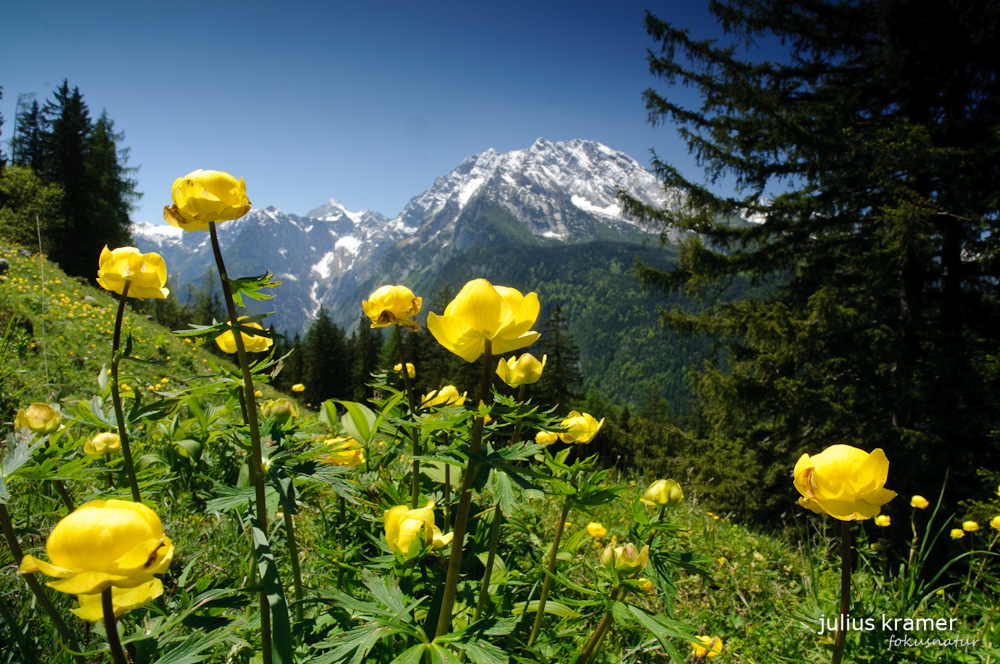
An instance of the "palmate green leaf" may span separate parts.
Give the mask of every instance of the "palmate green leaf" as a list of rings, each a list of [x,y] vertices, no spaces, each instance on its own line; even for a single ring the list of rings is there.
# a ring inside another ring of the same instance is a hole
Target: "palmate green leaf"
[[[244,307],[243,296],[256,300],[262,300],[271,299],[273,295],[260,292],[262,288],[273,288],[278,286],[283,282],[274,280],[272,275],[268,270],[264,274],[253,277],[246,277],[234,279],[229,279],[229,284],[232,291],[233,300],[236,305],[242,308]]]
[[[340,422],[347,433],[357,441],[366,444],[370,442],[373,433],[376,429],[377,415],[365,405],[356,402],[337,400],[329,400],[343,406],[346,410],[345,415],[340,418]],[[328,412],[326,406],[324,401],[324,412]]]
[[[458,657],[443,647],[435,644],[434,642],[426,646],[425,651],[430,654],[430,660],[432,664],[459,664],[460,660]]]
[[[428,644],[418,644],[406,650],[401,654],[390,662],[390,664],[421,664]]]
[[[673,645],[672,639],[680,639],[688,642],[697,640],[697,636],[688,626],[681,622],[664,616],[651,614],[640,608],[629,604],[619,603],[627,608],[628,612],[654,636],[664,649],[670,655],[677,661],[683,661],[683,658]]]
[[[177,646],[156,660],[157,664],[193,664],[206,661],[213,655],[211,651],[229,639],[229,630],[216,630],[206,633],[201,632],[190,635]]]
[[[328,641],[318,644],[317,647],[321,647],[333,645],[333,649],[317,657],[309,659],[310,664],[361,664],[366,661],[367,656],[379,641],[397,634],[408,633],[401,628],[383,624],[366,624],[349,631],[337,634]],[[427,644],[420,644],[426,647]]]
[[[42,445],[41,441],[33,442],[31,436],[24,436],[17,433],[11,433],[7,438],[6,442],[8,453],[0,464],[0,504],[6,504],[11,497],[6,485],[7,478],[11,477],[29,460],[36,449]]]
[[[228,512],[244,508],[255,501],[255,491],[253,487],[242,488],[217,485],[214,490],[218,496],[207,501],[205,507],[206,512]],[[280,500],[277,492],[271,485],[265,485],[265,500],[269,514],[274,512]]]

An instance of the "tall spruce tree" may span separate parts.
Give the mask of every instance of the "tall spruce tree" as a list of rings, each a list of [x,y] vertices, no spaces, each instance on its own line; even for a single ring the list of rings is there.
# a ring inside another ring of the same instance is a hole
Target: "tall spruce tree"
[[[40,168],[44,179],[61,187],[63,191],[63,227],[57,236],[59,241],[48,250],[53,259],[70,275],[92,275],[99,254],[83,250],[93,244],[88,223],[91,211],[90,180],[86,163],[88,137],[92,128],[89,111],[78,88],[69,89],[68,81],[64,81],[43,108],[44,127],[43,140],[44,151]]]
[[[118,247],[132,245],[130,215],[134,203],[142,196],[136,191],[137,181],[131,177],[137,169],[127,166],[129,149],[118,147],[124,138],[123,132],[114,132],[114,123],[103,110],[87,139],[86,172],[88,183],[88,233],[89,245],[82,248],[85,253],[99,255],[103,245]]]
[[[303,381],[305,389],[301,396],[305,401],[315,407],[330,398],[341,399],[353,399],[351,382],[353,359],[351,349],[348,348],[343,330],[332,321],[325,309],[321,307],[317,313],[316,319],[307,331],[303,344]]]
[[[580,391],[583,379],[580,367],[580,352],[569,331],[569,324],[562,312],[562,307],[557,305],[552,308],[550,315],[544,322],[542,326],[540,343],[541,347],[540,353],[546,357],[546,364],[540,380],[532,391],[539,402],[551,405],[558,405],[558,412],[565,414],[571,409],[571,404],[582,396]]]
[[[668,273],[640,268],[646,283],[708,297],[737,274],[751,277],[759,296],[711,306],[702,313],[670,312],[664,317],[673,327],[722,340],[725,353],[698,371],[697,382],[704,431],[701,475],[731,507],[774,512],[792,503],[789,472],[797,456],[836,443],[884,449],[890,460],[890,488],[900,491],[934,492],[951,468],[950,488],[973,489],[975,467],[997,465],[998,379],[997,225],[1000,197],[1000,6],[987,0],[912,1],[900,0],[732,0],[709,5],[730,38],[727,43],[695,39],[688,31],[648,15],[646,26],[660,48],[650,54],[650,70],[668,83],[690,86],[700,93],[701,108],[684,107],[670,91],[644,93],[652,123],[674,121],[710,179],[729,178],[739,186],[739,196],[717,195],[658,158],[653,167],[666,186],[686,191],[686,206],[679,211],[655,210],[628,199],[629,212],[686,235],[678,269]],[[757,54],[756,40],[784,43],[788,55],[771,62]]]
[[[33,94],[23,94],[18,96],[14,130],[11,141],[11,163],[26,166],[37,173],[41,173],[44,152],[43,125],[43,119],[40,107]]]

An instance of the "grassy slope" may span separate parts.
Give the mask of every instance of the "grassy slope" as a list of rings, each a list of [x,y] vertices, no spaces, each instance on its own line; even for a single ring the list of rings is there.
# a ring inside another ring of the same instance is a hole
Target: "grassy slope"
[[[702,633],[721,636],[726,644],[724,662],[829,662],[829,642],[810,632],[816,618],[835,615],[839,566],[823,519],[799,512],[783,538],[763,534],[714,515],[690,496],[685,505],[670,516],[683,531],[682,547],[710,558],[708,577],[680,573],[673,579],[678,597],[670,613]],[[0,280],[0,332],[12,319],[18,321],[0,367],[0,399],[4,410],[0,432],[7,433],[14,410],[36,400],[87,399],[96,389],[96,378],[109,359],[117,298],[68,277],[50,263],[2,247],[0,255],[11,262],[9,274]],[[951,587],[943,594],[933,593],[925,606],[898,608],[899,588],[881,570],[891,568],[865,544],[861,545],[859,572],[855,574],[855,616],[960,617],[963,625],[957,636],[988,638],[998,623],[994,595],[964,594]],[[138,356],[159,361],[154,364],[129,363],[133,386],[147,390],[155,384],[164,391],[208,370],[215,359],[194,344],[176,337],[139,314],[129,313],[126,328],[134,334]],[[885,633],[852,636],[853,661],[881,662],[982,661],[981,650],[957,651],[941,648],[890,650],[885,644]],[[184,509],[185,514],[163,515],[177,541],[190,552],[192,541],[209,548],[219,545],[220,532],[215,519]],[[611,536],[626,539],[631,518],[626,503],[617,501],[590,514],[571,513],[567,540],[593,519],[604,522]],[[565,554],[588,565],[596,565],[596,551],[588,538],[577,538],[580,547]],[[551,500],[544,498],[525,506],[542,523],[549,523],[556,510]],[[14,580],[6,553],[0,589],[6,596]],[[869,522],[857,528],[876,540],[880,531]],[[323,526],[306,521],[303,531],[320,530]],[[892,527],[906,528],[905,519]],[[652,652],[650,661],[662,661]]]
[[[9,423],[18,408],[35,401],[57,401],[63,398],[89,399],[97,389],[97,376],[110,365],[112,340],[118,303],[117,296],[80,280],[67,277],[57,266],[35,254],[27,256],[0,240],[0,255],[11,263],[7,275],[0,278],[0,337],[13,320],[8,346],[0,361],[0,421]],[[133,355],[152,362],[124,362],[121,372],[133,376],[130,387],[170,391],[182,386],[194,376],[209,374],[218,358],[198,347],[198,342],[177,337],[140,313],[127,309],[121,339],[131,333],[135,349]]]

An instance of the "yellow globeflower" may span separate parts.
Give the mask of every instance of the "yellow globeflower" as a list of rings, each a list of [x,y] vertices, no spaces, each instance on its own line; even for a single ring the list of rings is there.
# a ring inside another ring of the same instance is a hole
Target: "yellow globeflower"
[[[723,646],[722,640],[718,637],[714,637],[703,635],[697,635],[699,642],[691,642],[693,653],[695,657],[703,657],[707,652],[707,658],[711,658],[716,656],[721,653]]]
[[[979,530],[979,525],[976,521],[968,520],[963,522],[962,529],[967,532],[975,532]]]
[[[536,433],[535,442],[539,444],[551,445],[559,440],[559,434],[554,432],[540,431]]]
[[[410,363],[406,363],[406,372],[409,378],[415,378],[415,368],[414,364]],[[398,373],[402,373],[402,364],[401,363],[394,365],[393,370]]]
[[[679,505],[683,500],[684,496],[683,491],[679,484],[674,479],[659,479],[648,487],[640,500],[646,505],[651,506]]]
[[[167,297],[169,290],[164,287],[167,275],[164,259],[158,254],[152,252],[143,254],[135,247],[122,247],[110,251],[106,244],[100,255],[97,282],[105,289],[119,294],[123,292],[126,280],[130,283],[126,296],[141,299],[147,298],[162,299]]]
[[[607,535],[607,530],[600,522],[591,522],[586,527],[587,533],[592,537],[597,540],[603,539]]]
[[[459,394],[456,387],[452,385],[447,385],[437,390],[422,396],[421,401],[422,406],[428,408],[438,406],[459,406],[463,404],[466,398],[467,392]]]
[[[839,444],[830,447],[815,456],[803,454],[796,464],[794,471],[794,485],[802,496],[798,501],[800,505],[817,513],[825,513],[837,519],[845,521],[868,519],[879,514],[882,506],[896,497],[896,492],[883,488],[887,478],[889,462],[881,449],[874,450],[871,454],[851,446]]]
[[[999,515],[992,518],[990,522],[990,526],[994,529],[1000,531],[1000,515]]]
[[[244,347],[247,352],[253,352],[257,353],[265,351],[271,347],[273,343],[271,338],[263,335],[249,335],[242,331],[240,333],[242,338]],[[215,340],[219,348],[226,353],[233,354],[237,352],[234,335],[232,329],[227,331],[217,336]],[[263,331],[262,326],[254,321],[250,323],[241,323],[241,326]],[[238,322],[247,318],[247,316],[239,316]],[[231,328],[231,323],[227,323]]]
[[[303,383],[299,383],[292,385],[291,390],[294,392],[301,392],[305,391],[305,387]]]
[[[84,443],[84,452],[87,454],[102,454],[109,452],[117,451],[121,449],[121,441],[117,434],[109,432],[105,432],[94,435]]]
[[[27,408],[18,411],[14,420],[14,426],[18,428],[28,428],[34,433],[40,435],[50,434],[63,428],[61,424],[61,413],[45,403],[31,403]]]
[[[620,575],[631,575],[641,570],[648,564],[649,556],[649,546],[645,545],[641,550],[637,550],[631,543],[615,547],[612,542],[601,554],[600,559],[603,565],[609,568],[615,567]]]
[[[197,170],[174,181],[172,192],[173,205],[164,208],[164,218],[169,224],[187,231],[208,230],[209,223],[236,219],[245,215],[250,209],[251,205],[247,197],[245,182],[225,172],[210,170]]]
[[[126,588],[112,587],[112,602],[115,618],[120,617],[125,611],[140,608],[149,602],[163,594],[163,584],[158,578],[154,579],[133,588]],[[103,620],[102,595],[98,594],[92,594],[78,595],[80,607],[70,610],[82,619],[94,622]]]
[[[273,417],[279,422],[283,424],[291,420],[299,417],[299,410],[297,404],[292,400],[285,398],[278,398],[264,403],[261,407],[262,414],[266,417]]]
[[[340,466],[345,466],[351,468],[359,466],[365,462],[362,445],[350,437],[336,437],[327,440],[322,444],[328,448],[328,453],[321,456],[322,460],[333,465]]]
[[[501,286],[494,286],[485,279],[477,279],[467,283],[440,316],[432,312],[428,314],[427,327],[442,346],[468,362],[473,362],[484,353],[486,340],[491,342],[491,352],[497,356],[531,345],[538,339],[540,333],[530,330],[539,314],[539,303],[536,293],[522,294],[515,289]]]
[[[876,526],[883,527],[888,527],[891,523],[891,519],[889,515],[880,514],[874,518],[874,522]]]
[[[910,505],[913,507],[919,509],[925,509],[929,506],[929,501],[921,495],[915,495],[911,498]]]
[[[422,302],[422,298],[414,296],[413,292],[407,287],[399,285],[386,285],[379,288],[370,295],[368,300],[362,302],[363,311],[371,320],[372,328],[385,327],[395,324],[403,326],[413,330],[419,329],[419,323],[409,319],[420,312]]]
[[[605,420],[603,418],[599,421],[588,413],[580,413],[576,411],[571,411],[566,419],[560,424],[568,430],[559,433],[561,440],[565,443],[577,443],[582,444],[591,442],[599,431]]]
[[[545,355],[540,362],[530,353],[524,353],[518,358],[511,358],[499,361],[496,372],[503,382],[512,387],[516,387],[525,384],[532,384],[537,382],[541,377],[547,359]]]
[[[422,538],[425,544],[435,549],[442,548],[452,542],[453,532],[443,536],[440,531],[434,524],[433,501],[429,501],[424,508],[410,509],[405,505],[398,505],[385,512],[384,523],[386,541],[393,550],[405,556],[407,555],[413,542]]]
[[[46,584],[59,591],[79,595],[97,594],[109,587],[134,588],[153,580],[153,575],[163,573],[170,564],[174,549],[171,539],[164,536],[160,519],[151,509],[140,503],[118,500],[96,500],[84,504],[58,522],[47,539],[46,548],[51,564],[27,555],[23,557],[19,569],[21,574],[39,572],[61,579]]]
[[[965,531],[959,528],[955,528],[950,530],[950,537],[955,540],[963,538],[965,535]]]

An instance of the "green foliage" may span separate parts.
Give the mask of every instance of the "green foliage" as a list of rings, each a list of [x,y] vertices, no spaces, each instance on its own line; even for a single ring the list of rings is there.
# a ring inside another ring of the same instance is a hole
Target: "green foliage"
[[[43,246],[50,246],[53,229],[61,226],[59,212],[62,201],[62,191],[58,185],[45,184],[35,173],[25,166],[12,165],[0,170],[0,236],[16,244],[31,246],[37,246],[40,235]]]
[[[686,657],[694,633],[721,636],[725,661],[821,662],[829,660],[828,643],[812,626],[835,613],[839,571],[831,556],[825,518],[796,511],[781,535],[760,533],[733,518],[704,511],[716,503],[685,482],[686,504],[658,512],[638,502],[646,481],[631,474],[596,466],[587,445],[581,451],[510,441],[515,431],[558,430],[546,406],[495,391],[480,404],[475,395],[461,406],[410,409],[394,374],[380,370],[371,380],[377,400],[324,403],[321,417],[309,413],[281,424],[273,417],[262,421],[269,534],[247,514],[255,493],[248,480],[248,432],[234,388],[239,379],[230,365],[216,362],[189,336],[174,336],[126,309],[127,351],[129,375],[122,378],[127,426],[138,454],[143,498],[157,511],[176,547],[161,599],[122,615],[123,640],[138,662],[262,662],[258,592],[263,586],[272,618],[274,662],[474,662],[574,662],[605,614],[612,622],[593,662],[629,664]],[[5,250],[12,267],[0,290],[0,313],[9,320],[32,322],[30,344],[10,338],[0,369],[22,388],[17,402],[46,401],[61,406],[65,430],[41,440],[5,427],[0,444],[0,501],[25,552],[45,557],[45,536],[66,512],[54,486],[60,481],[76,502],[124,495],[121,458],[85,455],[82,442],[113,424],[107,375],[108,323],[115,316],[114,298],[74,281],[48,263],[43,284],[38,259]],[[947,497],[935,511],[908,510],[900,499],[886,506],[897,529],[912,517],[914,540],[900,547],[868,522],[855,527],[858,557],[852,617],[914,616],[957,621],[947,636],[982,640],[969,648],[885,648],[883,631],[852,635],[848,654],[856,661],[914,663],[984,661],[996,651],[996,537],[990,528],[955,541],[948,537]],[[433,637],[449,553],[415,539],[411,558],[389,549],[383,520],[386,509],[409,501],[410,429],[418,430],[421,442],[420,504],[433,500],[435,527],[450,528],[464,469],[474,456],[478,465],[452,629]],[[18,574],[9,547],[0,547],[0,661],[72,662]],[[599,560],[605,545],[650,542],[650,562],[640,579],[609,571]],[[66,615],[87,659],[100,659],[107,650],[102,633],[68,614],[75,597],[50,593],[57,612]],[[613,415],[622,430],[641,430],[652,448],[652,424],[662,420],[663,401],[633,413],[626,407]],[[325,440],[346,434],[365,442],[363,463],[336,466]],[[495,562],[481,615],[473,620],[494,522],[499,525]],[[534,646],[526,645],[545,578],[553,587]],[[253,365],[254,384],[275,397],[266,381],[278,364],[272,356]],[[564,531],[550,575],[546,561],[555,529]],[[583,525],[600,520],[609,532],[595,541]],[[477,425],[486,433],[478,455],[469,443]],[[294,564],[301,563],[303,598],[292,585]],[[607,405],[598,393],[587,395],[587,408]],[[38,349],[49,346],[48,378]],[[555,519],[569,499],[568,523]],[[51,335],[64,336],[55,354]],[[998,505],[983,499],[982,511]]]
[[[645,93],[652,122],[674,121],[711,179],[728,178],[739,186],[739,197],[717,195],[660,159],[653,166],[665,185],[683,190],[686,204],[678,211],[654,210],[627,198],[626,208],[683,240],[676,269],[644,267],[639,272],[648,285],[703,298],[703,310],[674,307],[665,317],[672,330],[719,340],[722,351],[698,369],[695,385],[702,463],[693,466],[700,475],[717,474],[716,460],[727,458],[720,495],[729,506],[773,517],[791,498],[784,470],[800,453],[838,443],[883,449],[893,462],[893,488],[911,493],[941,482],[945,457],[961,478],[948,489],[961,494],[978,465],[996,466],[1000,458],[989,432],[996,430],[998,316],[996,238],[1000,103],[997,50],[989,26],[996,25],[996,13],[986,1],[942,6],[940,11],[903,11],[894,1],[793,3],[735,0],[710,7],[729,35],[725,43],[698,39],[682,28],[649,15],[646,27],[659,46],[650,56],[650,71],[668,84],[692,85],[703,102],[700,108],[682,106],[670,91]],[[785,47],[780,60],[766,61],[747,52],[757,38],[779,40]],[[740,276],[759,289],[727,302],[714,296]],[[753,215],[760,223],[732,223],[733,218]]]
[[[10,209],[0,213],[0,231],[8,238],[25,243],[35,233],[36,215],[43,223],[44,249],[69,275],[93,278],[95,260],[105,245],[115,248],[131,244],[130,215],[134,203],[141,195],[136,191],[135,168],[127,167],[128,149],[120,146],[125,134],[114,131],[114,122],[104,112],[94,123],[79,88],[70,89],[66,80],[43,106],[19,99],[16,132],[12,139],[12,164],[27,168],[41,180],[41,186],[26,182],[23,173],[12,174],[21,181],[15,196],[0,194],[0,205]]]

